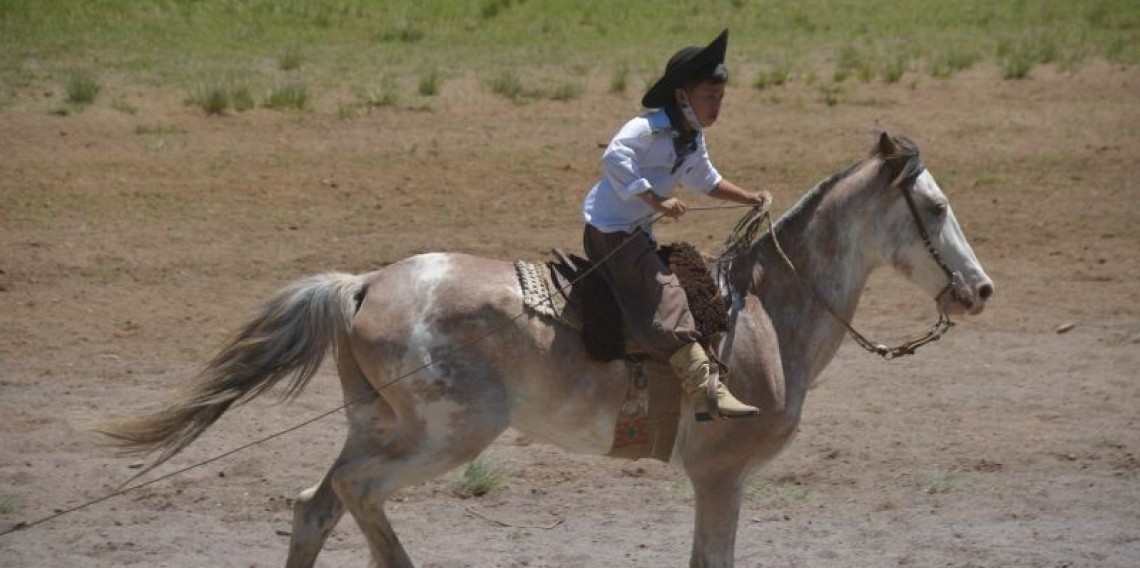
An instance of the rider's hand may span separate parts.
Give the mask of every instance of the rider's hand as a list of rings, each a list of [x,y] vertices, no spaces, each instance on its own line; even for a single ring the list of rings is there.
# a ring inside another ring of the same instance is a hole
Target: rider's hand
[[[659,212],[664,214],[669,217],[674,218],[679,218],[686,212],[686,205],[679,199],[674,197],[672,198],[668,198],[660,201],[656,201],[656,205],[655,209]]]
[[[766,190],[762,190],[753,194],[749,194],[749,205],[753,205],[759,207],[764,207],[772,202],[772,196],[770,192]]]

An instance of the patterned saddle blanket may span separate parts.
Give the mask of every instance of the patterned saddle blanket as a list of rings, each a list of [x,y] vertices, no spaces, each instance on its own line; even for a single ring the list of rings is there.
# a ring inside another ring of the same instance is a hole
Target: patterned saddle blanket
[[[552,260],[540,264],[519,260],[515,264],[524,298],[524,306],[533,313],[552,318],[580,332],[587,351],[596,361],[612,361],[640,351],[629,340],[625,333],[620,308],[606,281],[588,259],[554,250]],[[680,281],[699,332],[706,342],[728,329],[728,307],[702,257],[693,245],[681,242],[659,247],[658,254]]]

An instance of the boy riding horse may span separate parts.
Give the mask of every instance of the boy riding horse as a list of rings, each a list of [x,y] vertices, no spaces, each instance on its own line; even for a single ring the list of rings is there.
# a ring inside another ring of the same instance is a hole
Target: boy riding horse
[[[714,410],[726,418],[756,415],[759,409],[738,401],[721,383],[715,394],[716,408],[711,408],[706,394],[714,365],[698,341],[700,337],[678,279],[658,257],[651,224],[656,212],[677,219],[685,213],[686,205],[674,195],[679,185],[712,197],[740,204],[762,206],[772,199],[767,191],[747,192],[721,176],[710,161],[702,130],[717,121],[728,77],[724,64],[728,33],[725,29],[708,47],[684,47],[669,59],[663,75],[644,95],[641,105],[649,110],[627,122],[612,139],[602,156],[603,174],[586,197],[583,208],[585,250],[612,288],[631,334],[656,357],[667,359],[682,381],[683,390],[692,397],[698,420],[707,420]]]

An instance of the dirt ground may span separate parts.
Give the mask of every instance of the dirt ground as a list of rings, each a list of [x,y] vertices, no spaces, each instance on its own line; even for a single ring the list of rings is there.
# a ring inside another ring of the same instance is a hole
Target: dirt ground
[[[838,568],[852,566],[1130,568],[1140,565],[1140,252],[1140,70],[1088,63],[1073,75],[1041,69],[1026,81],[1000,81],[995,70],[980,68],[944,81],[921,77],[895,85],[851,84],[835,106],[825,104],[817,88],[795,85],[771,92],[732,86],[722,120],[708,134],[714,161],[728,177],[747,187],[772,189],[782,211],[812,184],[865,154],[878,127],[916,138],[998,290],[988,308],[912,358],[885,363],[846,343],[809,399],[797,440],[750,484],[738,536],[737,566]],[[51,115],[32,93],[26,106],[0,113],[0,504],[0,531],[106,496],[138,471],[140,459],[118,457],[82,426],[88,419],[145,409],[186,379],[271,291],[293,279],[324,270],[366,271],[416,252],[452,249],[505,258],[539,258],[551,247],[578,247],[580,201],[598,173],[599,147],[635,109],[639,93],[608,94],[601,78],[579,100],[514,103],[488,93],[473,79],[453,78],[428,108],[386,107],[350,121],[339,118],[334,94],[303,115],[263,110],[211,118],[181,104],[183,93],[107,85],[101,104],[67,116]],[[506,475],[503,487],[481,498],[457,498],[455,473],[407,490],[389,506],[394,525],[413,558],[423,567],[678,567],[688,565],[692,495],[680,473],[661,463],[572,455],[509,430],[486,455]],[[343,418],[338,415],[134,492],[0,537],[0,567],[273,567],[285,563],[293,495],[318,480],[343,441]],[[295,404],[277,405],[267,397],[239,409],[156,475],[200,462],[339,406],[339,388],[327,368]],[[934,317],[932,303],[895,274],[874,277],[855,324],[890,342],[922,330]],[[711,253],[732,225],[733,212],[694,213],[659,230],[664,240],[688,239]],[[330,538],[318,566],[367,566],[366,545],[348,516]]]

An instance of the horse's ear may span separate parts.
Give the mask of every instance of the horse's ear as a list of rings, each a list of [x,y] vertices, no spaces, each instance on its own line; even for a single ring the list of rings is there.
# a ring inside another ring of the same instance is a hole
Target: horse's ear
[[[888,157],[897,155],[899,152],[899,147],[893,138],[885,131],[880,133],[875,150],[875,154],[882,157]]]

